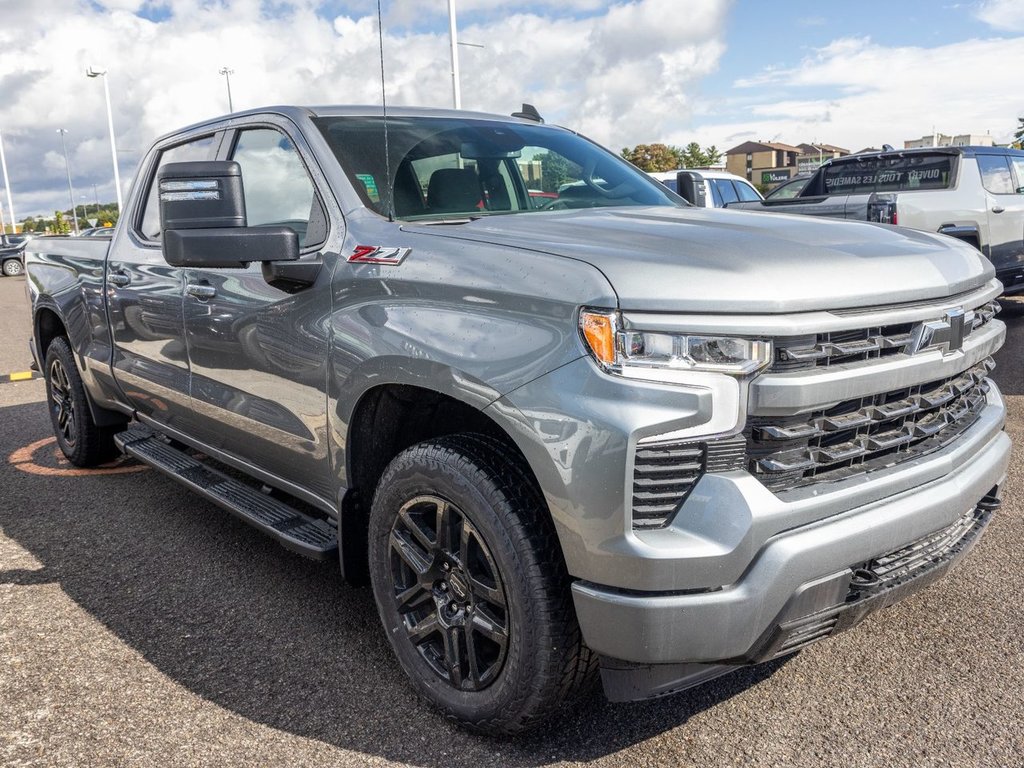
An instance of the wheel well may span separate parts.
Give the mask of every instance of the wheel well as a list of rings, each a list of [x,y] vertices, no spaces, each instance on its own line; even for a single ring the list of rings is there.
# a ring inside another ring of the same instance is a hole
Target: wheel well
[[[507,455],[520,463],[542,498],[536,478],[519,448],[499,425],[477,408],[435,391],[408,385],[384,385],[368,391],[360,400],[349,424],[347,446],[348,489],[342,503],[340,530],[342,567],[346,580],[360,585],[368,579],[367,550],[367,530],[370,506],[379,480],[390,461],[403,450],[426,440],[458,433],[476,433],[491,436],[507,446]]]
[[[48,309],[43,309],[38,312],[36,320],[36,336],[38,343],[38,353],[41,363],[45,358],[47,349],[54,338],[61,336],[68,337],[67,330],[56,313]]]

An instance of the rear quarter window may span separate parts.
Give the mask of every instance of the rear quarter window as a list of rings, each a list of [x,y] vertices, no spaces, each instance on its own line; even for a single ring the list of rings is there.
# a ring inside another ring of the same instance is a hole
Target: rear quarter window
[[[827,194],[845,194],[910,191],[948,188],[952,181],[958,156],[946,154],[917,154],[903,157],[872,157],[857,161],[838,163],[826,169],[824,175],[824,186]]]

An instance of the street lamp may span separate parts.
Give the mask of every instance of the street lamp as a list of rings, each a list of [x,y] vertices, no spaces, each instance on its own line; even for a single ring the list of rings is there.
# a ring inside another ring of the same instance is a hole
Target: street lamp
[[[448,0],[449,23],[451,55],[452,79],[454,109],[461,109],[461,99],[457,32],[456,12],[455,7],[455,0]]]
[[[230,81],[230,75],[234,74],[234,70],[226,66],[219,69],[219,74],[224,75],[226,79],[227,91],[229,103],[229,112],[234,113],[233,105]]]
[[[56,130],[61,136],[62,147],[65,160],[69,196],[74,223],[74,231],[77,236],[79,231],[74,194],[71,178],[70,167],[67,151],[65,137],[68,129],[60,128]]]
[[[0,136],[0,167],[2,167],[8,208],[10,214],[12,226],[12,233],[17,234],[17,226],[12,199],[8,173],[4,151],[3,147],[2,136]]]
[[[122,205],[122,197],[115,139],[109,90],[107,79],[107,70],[91,66],[86,71],[86,75],[91,78],[102,77],[105,97],[113,167],[117,208],[120,213]]]

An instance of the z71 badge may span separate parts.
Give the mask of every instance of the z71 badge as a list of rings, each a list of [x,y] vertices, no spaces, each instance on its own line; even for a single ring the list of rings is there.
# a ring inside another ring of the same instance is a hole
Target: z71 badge
[[[350,263],[361,263],[376,264],[399,265],[411,252],[412,248],[373,246],[361,245],[356,247],[354,251],[346,260]]]

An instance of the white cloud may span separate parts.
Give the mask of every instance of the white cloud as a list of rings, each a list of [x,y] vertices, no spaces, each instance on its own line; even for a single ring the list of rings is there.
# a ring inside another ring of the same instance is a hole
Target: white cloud
[[[1024,61],[1024,37],[964,41],[932,48],[881,46],[866,38],[840,38],[813,52],[796,67],[768,69],[736,81],[725,102],[733,100],[744,119],[712,122],[714,111],[698,104],[695,111],[709,120],[694,131],[669,135],[668,140],[679,141],[697,134],[699,142],[733,144],[729,137],[776,139],[792,143],[819,140],[855,149],[887,143],[901,147],[903,141],[930,133],[933,128],[944,133],[991,133],[998,142],[1008,141],[1024,106],[1019,86],[1019,71],[1006,63]]]
[[[226,83],[217,71],[226,64],[234,70],[231,83],[236,110],[271,104],[380,104],[380,68],[375,2],[352,0],[348,12],[329,19],[317,14],[316,0],[267,3],[256,0],[167,0],[100,0],[86,4],[47,0],[19,3],[0,0],[5,12],[0,35],[0,119],[19,216],[68,206],[58,127],[66,127],[76,194],[91,197],[94,182],[102,200],[114,199],[102,83],[83,74],[90,64],[107,68],[124,184],[155,136],[227,111]],[[511,0],[459,0],[461,38],[486,47],[461,49],[463,108],[510,114],[524,101],[533,102],[547,119],[578,128],[611,147],[648,140],[687,120],[698,80],[716,67],[724,48],[721,36],[729,0],[691,0],[684,15],[675,0],[634,0],[610,5],[599,0],[569,0],[512,4]],[[385,60],[390,104],[447,106],[452,102],[445,0],[385,3]],[[135,14],[140,8],[169,14],[159,22]]]
[[[979,19],[996,29],[1017,32],[1024,32],[1024,4],[1019,0],[985,0],[981,4],[976,13]]]

